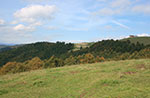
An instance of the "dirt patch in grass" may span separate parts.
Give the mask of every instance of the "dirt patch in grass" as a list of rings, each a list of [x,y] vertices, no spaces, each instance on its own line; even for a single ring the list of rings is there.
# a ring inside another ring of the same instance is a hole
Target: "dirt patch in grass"
[[[71,74],[75,74],[79,73],[79,71],[70,71]]]
[[[124,75],[131,75],[137,73],[135,72],[130,71],[126,72],[123,72]]]
[[[88,92],[83,92],[80,94],[80,98],[83,98],[87,93]]]
[[[54,76],[53,79],[56,79],[58,77]]]
[[[24,81],[23,81],[24,82],[20,82],[17,84],[21,84],[24,85],[28,83]]]
[[[121,77],[119,78],[125,78],[127,77],[123,74],[119,76]]]
[[[140,64],[135,67],[138,69],[142,70],[149,69],[144,65],[146,64]]]
[[[108,84],[105,84],[103,85],[104,87],[109,86]]]

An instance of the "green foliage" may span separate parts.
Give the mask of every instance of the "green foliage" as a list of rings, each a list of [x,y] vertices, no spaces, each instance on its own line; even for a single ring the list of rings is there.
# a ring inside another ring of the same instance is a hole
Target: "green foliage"
[[[7,94],[9,92],[6,90],[0,90],[0,95]]]
[[[57,57],[61,57],[63,58],[68,52],[74,48],[74,45],[70,43],[66,44],[63,42],[52,43],[44,42],[39,42],[37,43],[29,44],[21,46],[17,48],[15,48],[11,50],[5,51],[0,53],[0,66],[1,66],[7,63],[8,62],[12,62],[14,61],[19,62],[23,62],[31,59],[35,57],[38,57],[43,60],[46,59],[47,59],[54,55]]]
[[[45,68],[51,68],[64,66],[64,64],[63,60],[60,59],[53,56],[45,62],[44,67]]]
[[[65,65],[73,65],[77,64],[77,59],[75,57],[71,56],[66,59],[65,60]]]
[[[53,43],[43,42],[32,44],[25,45],[18,47],[18,48],[3,52],[0,55],[0,65],[4,64],[0,71],[2,74],[11,73],[21,72],[39,69],[46,68],[51,68],[60,67],[66,65],[84,64],[101,62],[109,60],[120,60],[133,59],[146,58],[150,58],[150,46],[143,46],[145,45],[141,44],[138,42],[135,44],[131,43],[129,40],[125,41],[121,41],[117,40],[116,41],[112,40],[104,40],[92,44],[88,47],[79,49],[81,50],[75,51],[71,51],[74,47],[74,45],[70,43],[68,44],[63,43],[65,42],[59,42]]]
[[[119,56],[121,54],[128,53],[132,53],[136,51],[138,52],[139,51],[145,48],[145,47],[147,47],[142,44],[139,43],[135,44],[129,42],[131,41],[123,41],[115,40],[117,41],[111,40],[105,40],[97,42],[96,43],[87,48],[76,51],[72,53],[73,56],[77,56],[82,55],[89,53],[91,53],[95,56],[93,57],[99,56],[103,56],[105,59],[112,58]]]
[[[33,84],[33,86],[40,87],[42,87],[46,84],[42,81],[35,81]]]
[[[106,79],[108,80],[101,80],[101,85],[107,85],[112,86],[117,85],[121,82],[117,80],[112,80],[108,79],[110,80]]]

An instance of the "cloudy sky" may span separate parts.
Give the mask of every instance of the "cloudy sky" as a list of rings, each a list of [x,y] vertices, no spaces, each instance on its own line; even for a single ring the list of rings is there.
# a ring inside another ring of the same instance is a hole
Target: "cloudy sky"
[[[18,44],[23,43],[28,43],[40,41],[57,41],[76,42],[95,41],[110,38],[116,39],[117,38],[121,38],[125,37],[129,35],[137,35],[141,36],[150,35],[150,0],[1,0],[0,3],[0,43],[14,43]]]

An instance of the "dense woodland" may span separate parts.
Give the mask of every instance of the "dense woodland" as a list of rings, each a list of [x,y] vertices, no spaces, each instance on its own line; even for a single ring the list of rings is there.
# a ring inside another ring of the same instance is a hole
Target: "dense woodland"
[[[72,65],[90,63],[105,62],[103,61],[116,60],[134,59],[145,58],[150,58],[150,46],[148,45],[140,44],[138,41],[135,45],[135,43],[131,43],[129,40],[125,41],[113,40],[105,40],[97,42],[89,47],[85,48],[80,48],[80,50],[74,51],[73,52],[74,46],[74,44],[61,42],[52,43],[46,42],[41,42],[30,44],[24,45],[20,47],[13,49],[1,52],[0,53],[0,66],[1,66],[0,70],[0,74],[14,73],[27,71],[45,68],[50,68],[59,67],[67,65]]]

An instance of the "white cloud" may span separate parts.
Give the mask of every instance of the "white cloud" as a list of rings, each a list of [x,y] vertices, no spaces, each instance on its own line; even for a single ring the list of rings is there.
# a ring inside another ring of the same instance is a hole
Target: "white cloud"
[[[48,21],[54,18],[54,15],[57,10],[56,6],[52,5],[32,5],[25,7],[15,12],[14,15],[15,19],[12,21],[8,23],[4,26],[0,26],[0,36],[1,34],[0,42],[9,43],[19,43],[28,42],[32,42],[40,39],[36,36],[33,36],[33,31],[35,31],[37,26],[41,26],[42,25]],[[1,19],[0,20],[0,25],[6,24],[5,23],[5,21]],[[41,38],[42,40],[42,35]]]
[[[57,10],[56,6],[54,5],[44,5],[46,6],[38,5],[32,5],[28,6],[19,10],[14,13],[14,16],[20,21],[25,22],[32,23],[39,20],[51,20],[52,19],[54,14]]]
[[[91,41],[83,40],[59,40],[67,43],[80,43],[89,42]]]
[[[19,31],[24,31],[25,32],[26,31],[31,32],[35,30],[36,29],[32,26],[25,26],[22,24],[20,24],[16,26],[15,25],[14,30]]]
[[[32,36],[32,34],[22,31],[18,31],[14,30],[15,29],[11,26],[2,26],[4,27],[0,27],[0,36],[1,34],[0,42],[5,43],[20,43],[30,40],[34,40]]]
[[[134,6],[132,9],[133,12],[142,13],[146,14],[150,14],[150,5],[136,5],[138,6]]]
[[[15,21],[10,22],[10,24],[17,24],[19,22],[17,21],[13,20]]]
[[[56,30],[58,28],[54,26],[47,26],[46,28],[50,30]]]
[[[129,29],[131,28],[117,21],[113,20],[112,22],[116,24],[117,25],[118,25],[123,28],[128,29]]]
[[[102,16],[109,16],[119,14],[121,13],[121,10],[108,8],[104,8],[102,9],[101,9],[97,12],[93,14],[96,14]]]
[[[14,17],[17,19],[13,21],[9,24],[19,24],[12,28],[16,31],[29,32],[35,31],[37,26],[41,26],[42,25],[44,21],[49,20],[51,20],[52,19],[54,14],[57,10],[56,6],[52,5],[32,5],[28,6],[19,10],[14,13]],[[23,25],[24,23],[27,25]],[[23,21],[23,24],[22,23]]]
[[[131,4],[130,0],[113,0],[112,4],[111,2],[111,7],[116,8],[114,7],[127,8],[130,4],[131,6]]]
[[[4,25],[5,23],[6,22],[2,19],[0,19],[0,25]]]
[[[115,0],[109,1],[107,0],[108,1],[106,2],[105,3],[104,7],[101,7],[98,11],[97,10],[94,14],[102,16],[106,16],[110,17],[114,15],[118,15],[125,14],[125,12],[129,10],[131,6],[129,6],[133,3],[129,1],[131,0]],[[107,1],[105,0],[103,0],[101,1]]]
[[[136,36],[142,37],[146,36],[150,36],[150,34],[144,33],[140,34],[139,34]]]
[[[33,23],[29,26],[41,26],[43,24],[40,22],[36,22],[34,23]]]

